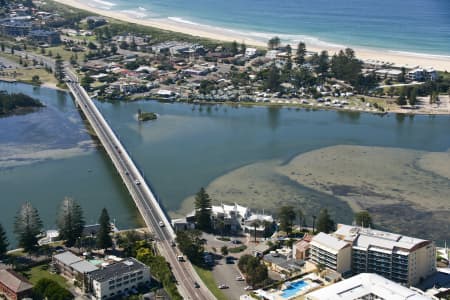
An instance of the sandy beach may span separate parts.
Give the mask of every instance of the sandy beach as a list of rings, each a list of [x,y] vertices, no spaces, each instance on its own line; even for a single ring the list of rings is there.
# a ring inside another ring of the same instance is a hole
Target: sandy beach
[[[181,22],[173,19],[141,19],[133,17],[126,13],[95,8],[75,0],[54,0],[54,1],[80,9],[93,12],[97,14],[124,21],[182,33],[197,36],[224,41],[233,41],[244,42],[248,45],[252,45],[260,47],[266,47],[266,42],[251,36],[243,33],[216,27],[185,22]],[[366,49],[357,47],[353,47],[358,57],[363,60],[369,59],[393,63],[401,65],[432,67],[438,70],[450,70],[450,57],[435,55],[426,55],[385,50]],[[331,55],[343,48],[342,46],[320,45],[306,42],[308,50],[318,52],[322,50],[327,50]]]

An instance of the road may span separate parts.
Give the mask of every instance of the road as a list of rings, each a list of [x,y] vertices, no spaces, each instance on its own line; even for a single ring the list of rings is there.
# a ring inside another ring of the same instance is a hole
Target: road
[[[81,109],[94,130],[130,193],[140,213],[148,228],[154,233],[157,243],[160,252],[170,264],[174,275],[177,281],[180,294],[186,299],[195,299],[203,300],[215,298],[203,283],[189,262],[179,262],[177,258],[179,252],[178,248],[172,246],[172,242],[175,238],[175,234],[167,217],[140,172],[124,147],[110,127],[86,92],[79,84],[76,76],[67,66],[65,69],[68,80],[67,85],[74,96],[77,104]],[[199,284],[200,288],[195,288],[195,282]]]

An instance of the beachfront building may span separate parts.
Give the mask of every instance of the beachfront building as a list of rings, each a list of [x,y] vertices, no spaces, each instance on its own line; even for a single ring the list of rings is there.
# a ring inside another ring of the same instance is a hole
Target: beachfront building
[[[33,286],[27,279],[11,270],[7,268],[3,268],[5,269],[0,269],[0,298],[2,299],[4,298],[10,300],[24,299],[32,296],[32,290]]]
[[[318,265],[322,265],[329,269],[333,270],[340,273],[346,273],[351,271],[351,253],[352,249],[350,244],[335,237],[321,232],[312,238],[310,245],[310,255],[312,262]]]
[[[339,224],[332,236],[343,242],[350,244],[353,250],[351,255],[352,265],[352,270],[355,274],[368,272],[372,273],[376,273],[394,281],[408,285],[414,285],[436,272],[436,251],[434,242],[401,235],[393,233],[354,226]]]
[[[257,53],[257,49],[255,48],[247,47],[245,50],[245,57],[247,58],[251,58],[255,57]]]
[[[133,258],[128,258],[128,259],[108,265],[105,267],[89,273],[87,276],[87,280],[89,284],[89,291],[92,295],[92,299],[108,299],[121,296],[122,295],[126,295],[136,289],[140,286],[145,284],[149,284],[151,280],[150,275],[150,269],[144,264]]]
[[[397,81],[399,80],[402,74],[402,71],[397,69],[380,69],[375,71],[375,74],[378,79],[388,79],[392,80]]]
[[[432,299],[414,290],[410,289],[376,274],[363,273],[358,275],[307,294],[305,298],[307,300],[358,300],[408,300],[429,300]]]
[[[438,75],[436,71],[432,68],[426,68],[428,69],[420,68],[416,68],[412,70],[411,70],[406,74],[406,78],[413,81],[424,81],[431,80],[433,81],[437,79]]]

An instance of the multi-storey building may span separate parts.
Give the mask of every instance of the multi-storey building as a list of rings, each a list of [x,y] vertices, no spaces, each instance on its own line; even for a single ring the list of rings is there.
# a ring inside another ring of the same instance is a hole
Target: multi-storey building
[[[351,257],[353,273],[375,273],[399,283],[409,285],[413,285],[424,279],[436,271],[436,252],[434,243],[430,241],[372,229],[339,224],[337,231],[333,233],[333,236],[341,241],[349,244],[352,248]]]
[[[333,236],[324,233],[320,233],[312,238],[310,245],[310,257],[313,262],[325,266],[326,268],[331,269],[340,273],[345,273],[351,271],[351,245],[348,243],[340,240]]]
[[[87,275],[90,291],[94,299],[100,300],[101,299],[107,299],[120,296],[126,294],[139,286],[143,284],[150,283],[150,270],[146,265],[132,258],[128,258],[128,259],[115,263],[109,265],[101,269],[88,273]]]

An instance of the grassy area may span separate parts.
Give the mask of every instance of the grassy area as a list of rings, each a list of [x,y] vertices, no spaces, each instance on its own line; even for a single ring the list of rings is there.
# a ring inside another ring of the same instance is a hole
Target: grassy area
[[[238,253],[244,251],[247,247],[246,245],[242,245],[240,246],[229,248],[228,249],[229,253]]]
[[[53,274],[48,271],[48,265],[40,265],[35,267],[34,267],[27,271],[23,272],[23,275],[27,277],[33,284],[35,284],[41,279],[45,278],[53,280],[63,287],[67,287],[68,286],[65,279],[59,275]]]
[[[211,271],[195,266],[194,267],[194,268],[197,273],[207,287],[213,294],[218,300],[226,300],[228,299],[225,295],[217,286],[217,284],[214,279]]]

